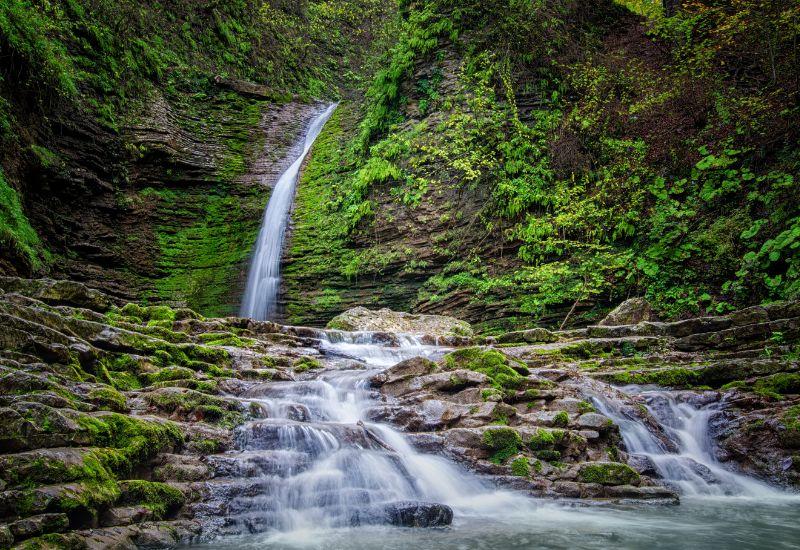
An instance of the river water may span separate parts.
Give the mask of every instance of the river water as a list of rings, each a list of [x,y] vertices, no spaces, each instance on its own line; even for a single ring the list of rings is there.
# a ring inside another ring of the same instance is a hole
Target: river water
[[[333,331],[321,334],[320,350],[327,356],[325,371],[304,381],[267,383],[252,389],[245,399],[264,413],[241,429],[239,452],[231,454],[252,485],[264,488],[231,501],[225,521],[237,530],[257,530],[255,534],[223,537],[196,548],[248,549],[265,548],[353,549],[386,548],[475,549],[490,548],[604,549],[609,548],[673,549],[684,548],[800,548],[800,499],[725,469],[712,458],[705,428],[710,411],[664,393],[647,395],[650,408],[675,444],[666,449],[647,437],[636,423],[623,416],[613,402],[597,404],[619,424],[628,450],[649,456],[682,495],[681,505],[603,505],[534,499],[494,487],[444,458],[415,452],[400,433],[389,426],[367,422],[365,412],[377,403],[368,381],[373,375],[405,358],[420,355],[436,358],[448,350],[422,344],[412,336],[396,336],[394,342],[378,341],[369,333],[341,333]],[[455,512],[450,527],[415,529],[373,524],[385,504],[410,501],[447,503]],[[352,528],[354,516],[360,525]]]

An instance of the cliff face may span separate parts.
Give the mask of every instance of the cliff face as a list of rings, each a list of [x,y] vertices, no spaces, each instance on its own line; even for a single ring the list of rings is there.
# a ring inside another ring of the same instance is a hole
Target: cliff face
[[[612,304],[629,295],[646,295],[665,318],[726,311],[736,306],[798,296],[798,266],[794,251],[798,232],[796,114],[791,97],[797,84],[795,31],[754,5],[746,8],[760,17],[750,20],[741,11],[736,28],[726,23],[731,14],[703,3],[686,6],[673,17],[638,18],[615,2],[546,2],[534,6],[510,2],[459,5],[433,0],[408,3],[398,42],[374,80],[360,115],[343,116],[341,129],[328,129],[335,144],[317,148],[299,194],[294,241],[289,250],[286,289],[290,321],[322,323],[336,312],[365,299],[405,310],[452,313],[492,330],[541,322],[556,326],[594,320]],[[780,54],[771,62],[751,37],[778,36]],[[304,187],[329,193],[326,203],[305,200]]]
[[[102,128],[77,125],[69,129],[79,137],[59,142],[54,152],[64,163],[20,175],[30,186],[25,196],[30,218],[53,257],[49,273],[90,284],[126,299],[143,299],[189,305],[208,314],[227,315],[236,312],[246,274],[248,257],[272,183],[313,107],[307,104],[292,103],[277,105],[263,99],[245,98],[231,91],[215,90],[200,103],[176,104],[162,97],[151,98],[137,121],[117,135],[104,133]]]
[[[188,305],[208,315],[234,314],[238,307],[250,253],[271,188],[314,108],[313,96],[336,96],[353,87],[352,82],[369,64],[367,52],[383,37],[381,29],[391,22],[392,5],[368,1],[342,2],[332,11],[324,1],[288,5],[281,2],[200,3],[136,4],[123,0],[99,0],[82,8],[69,1],[42,7],[15,1],[0,7],[0,156],[0,268],[4,274],[57,276],[82,281],[122,299]],[[355,13],[362,17],[363,28],[353,29]]]

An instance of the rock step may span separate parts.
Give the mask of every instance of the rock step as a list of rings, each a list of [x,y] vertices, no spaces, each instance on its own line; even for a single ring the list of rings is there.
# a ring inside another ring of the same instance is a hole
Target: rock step
[[[246,451],[291,449],[317,457],[341,449],[351,448],[381,450],[380,446],[361,426],[332,423],[310,422],[299,422],[284,420],[267,419],[248,422],[241,430],[240,435],[241,448]]]
[[[277,475],[283,477],[305,471],[312,464],[308,453],[290,450],[277,449],[264,451],[247,451],[233,454],[215,455],[210,455],[204,458],[206,462],[214,472],[214,478],[245,478]]]

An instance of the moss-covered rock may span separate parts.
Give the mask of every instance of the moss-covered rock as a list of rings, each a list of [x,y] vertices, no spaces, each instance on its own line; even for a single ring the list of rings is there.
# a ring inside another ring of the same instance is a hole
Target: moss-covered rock
[[[179,490],[165,483],[140,480],[127,480],[119,483],[121,492],[117,504],[130,505],[143,505],[153,512],[155,519],[161,519],[173,515],[185,502],[184,494]]]
[[[186,388],[175,388],[165,387],[146,393],[144,398],[150,405],[164,412],[177,415],[185,419],[205,421],[227,427],[232,427],[241,423],[244,419],[240,403]]]
[[[501,464],[513,455],[517,454],[522,445],[522,439],[519,433],[515,429],[508,427],[494,427],[486,429],[483,433],[482,440],[484,445],[493,452],[490,458],[491,461],[497,464]]]
[[[620,485],[637,485],[640,481],[640,474],[626,464],[614,462],[595,462],[582,464],[578,471],[578,479],[582,482],[613,486]]]
[[[322,368],[322,364],[316,359],[308,356],[304,356],[299,358],[293,363],[292,367],[295,372],[303,372],[309,370],[318,369]]]
[[[517,370],[525,367],[497,350],[475,347],[470,347],[457,350],[446,355],[442,361],[446,369],[466,369],[481,373],[488,377],[495,388],[501,390],[510,390],[518,388],[523,384],[524,378]]]

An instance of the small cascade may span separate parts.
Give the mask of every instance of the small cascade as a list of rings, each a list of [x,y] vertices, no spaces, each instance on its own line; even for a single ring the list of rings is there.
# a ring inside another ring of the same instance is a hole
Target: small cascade
[[[451,349],[440,346],[425,343],[422,337],[406,334],[375,332],[347,332],[331,330],[320,331],[320,350],[327,355],[363,361],[370,365],[377,367],[388,367],[396,364],[401,361],[414,357],[436,358],[447,353]]]
[[[271,382],[255,385],[240,397],[258,417],[239,428],[237,451],[207,457],[220,487],[206,504],[209,518],[224,518],[219,533],[263,532],[292,533],[365,525],[397,523],[397,517],[414,514],[435,526],[441,514],[483,514],[487,508],[529,507],[530,500],[486,486],[482,481],[442,457],[419,454],[400,433],[389,426],[370,422],[367,411],[376,404],[378,394],[370,388],[369,378],[401,360],[423,355],[434,359],[449,351],[445,348],[423,344],[419,337],[384,333],[319,331],[320,349],[331,366],[311,379],[289,382]]]
[[[636,394],[643,399],[648,411],[659,425],[650,427],[625,401],[595,394],[593,400],[597,408],[618,425],[628,452],[649,462],[663,481],[685,496],[731,496],[768,497],[782,494],[776,489],[755,479],[727,469],[714,456],[713,441],[709,433],[709,423],[712,417],[720,411],[720,404],[715,400],[704,399],[701,395],[690,392],[675,392],[663,390],[644,390],[634,385],[623,389],[625,393]]]
[[[312,122],[305,136],[302,152],[292,164],[280,177],[274,186],[264,215],[249,272],[247,284],[240,310],[240,316],[261,320],[267,320],[275,317],[277,301],[280,284],[280,266],[284,237],[300,169],[315,140],[338,104],[331,104],[324,109]]]

